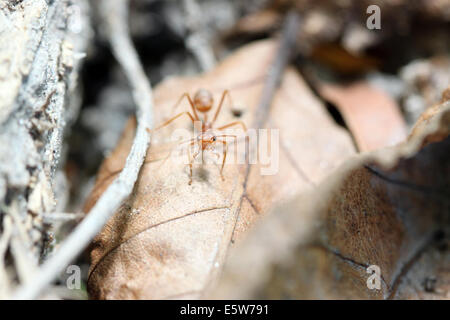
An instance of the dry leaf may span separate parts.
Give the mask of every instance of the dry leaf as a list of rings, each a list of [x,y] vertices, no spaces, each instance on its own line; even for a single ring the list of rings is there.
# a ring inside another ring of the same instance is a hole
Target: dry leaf
[[[352,84],[342,86],[324,83],[319,86],[319,90],[325,99],[335,104],[342,115],[354,138],[360,151],[371,151],[387,146],[391,146],[403,141],[407,135],[406,124],[396,102],[387,94],[365,82],[360,81]]]
[[[376,59],[371,57],[367,57],[363,55],[354,55],[341,46],[334,44],[322,44],[314,47],[311,56],[312,59],[321,63],[340,73],[349,75],[362,73],[376,69],[381,63]]]
[[[404,143],[394,148],[383,149],[369,154],[360,155],[349,161],[315,189],[297,196],[277,208],[249,234],[246,240],[232,254],[225,267],[224,275],[215,291],[214,298],[325,299],[363,299],[450,298],[450,253],[448,245],[450,241],[450,137],[450,100],[434,108],[432,113],[420,120],[415,128],[420,128]],[[378,266],[380,271],[380,288],[376,289],[371,267]]]
[[[204,296],[205,290],[212,286],[221,269],[229,247],[237,240],[241,239],[245,233],[274,203],[287,198],[296,193],[309,190],[355,152],[350,136],[334,123],[324,107],[313,95],[300,76],[294,70],[287,70],[273,100],[267,127],[280,129],[278,173],[271,175],[260,175],[261,165],[251,165],[247,178],[245,165],[226,164],[224,172],[225,181],[220,180],[219,169],[214,165],[194,166],[193,184],[188,186],[187,166],[169,161],[150,161],[142,168],[138,182],[130,198],[118,211],[94,241],[91,253],[92,262],[88,283],[88,289],[92,298],[115,299],[197,298]],[[155,91],[155,113],[158,118],[156,124],[170,116],[171,107],[184,92],[194,93],[198,88],[204,87],[212,91],[217,101],[223,89],[230,89],[234,102],[243,112],[241,120],[249,126],[253,122],[262,93],[264,80],[274,56],[276,45],[270,40],[249,45],[238,51],[209,73],[195,78],[166,80]],[[134,123],[130,121],[117,148],[101,167],[95,188],[86,206],[88,210],[122,167],[129,150],[134,132]],[[189,121],[181,121],[154,137],[161,141],[176,127],[189,128]],[[219,122],[225,123],[236,120],[229,108],[225,106]],[[158,159],[158,142],[154,141],[147,159]],[[185,105],[179,111],[189,108]]]
[[[231,38],[236,37],[241,37],[247,34],[251,35],[255,35],[267,33],[279,27],[281,23],[282,17],[279,13],[273,10],[265,9],[248,15],[240,19],[227,34],[226,37]]]

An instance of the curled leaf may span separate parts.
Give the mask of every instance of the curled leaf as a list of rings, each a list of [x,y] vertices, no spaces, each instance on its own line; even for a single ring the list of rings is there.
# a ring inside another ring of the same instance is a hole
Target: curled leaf
[[[407,136],[406,124],[395,101],[385,93],[380,90],[373,87],[364,81],[360,81],[346,86],[341,86],[330,84],[325,84],[320,85],[320,91],[324,98],[336,105],[353,135],[358,146],[358,149],[362,151],[371,151],[387,146],[391,146],[403,141]]]
[[[358,156],[350,160],[325,181],[312,191],[301,193],[277,208],[254,230],[228,260],[223,277],[214,292],[214,298],[293,298],[320,299],[449,298],[450,280],[449,265],[450,187],[450,100],[434,108],[420,119],[408,141],[394,148],[388,148]]]

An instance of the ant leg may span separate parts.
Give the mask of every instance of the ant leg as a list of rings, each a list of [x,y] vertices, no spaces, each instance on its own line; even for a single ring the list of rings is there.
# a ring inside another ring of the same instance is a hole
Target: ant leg
[[[223,93],[220,101],[216,112],[212,121],[211,124],[214,124],[221,110],[225,97],[228,96],[232,105],[233,105],[233,102],[231,96],[229,92],[229,90],[225,90]]]
[[[227,150],[227,143],[226,141],[222,141],[225,148],[224,151],[224,155],[222,164],[220,172],[222,180],[224,181],[223,172],[224,165],[226,160]]]
[[[169,124],[175,120],[183,115],[187,115],[189,117],[193,124],[195,124],[195,120],[193,116],[188,112],[182,112],[168,120],[163,123],[154,129],[152,130],[154,131],[158,130]],[[147,131],[149,132],[153,131],[147,128]]]
[[[179,99],[173,107],[171,113],[172,114],[174,113],[176,109],[179,105],[181,103],[182,99],[186,97],[192,109],[192,111],[194,115],[194,119],[198,121],[199,121],[199,118],[197,113],[193,102],[191,98],[187,92],[185,92]]]
[[[168,155],[166,156],[168,157],[162,158],[149,160],[145,160],[144,163],[149,163],[159,161],[162,159],[162,161],[158,168],[161,168],[162,166],[172,154],[175,149],[175,147],[170,150]],[[192,143],[195,139],[196,138],[191,138],[193,139],[190,139],[182,141],[179,142],[178,145],[179,146],[189,142]]]
[[[226,160],[227,152],[227,142],[225,141],[216,141],[216,143],[222,143],[224,147],[223,154],[224,155],[221,168],[220,173],[222,180],[223,181],[224,181],[223,172],[224,165]]]
[[[233,139],[234,140],[230,143],[234,143],[232,144],[235,145],[237,144],[237,137],[239,136],[233,135],[219,135],[215,137],[220,138],[222,138],[229,137]],[[234,160],[236,164],[237,161],[237,150],[235,149],[234,156]],[[222,140],[218,140],[222,142],[224,141]],[[228,146],[227,147],[228,149]]]
[[[240,125],[246,133],[247,129],[247,128],[245,124],[241,121],[234,121],[236,122],[232,122],[226,125],[222,126],[216,129],[219,130],[223,130],[223,129],[237,125]]]
[[[191,153],[190,148],[188,148],[189,164],[190,173],[189,176],[189,180],[188,185],[190,185],[192,184],[193,176],[193,168],[192,170],[193,165],[193,161],[194,161],[196,156],[197,156],[199,152],[197,151],[191,158]],[[194,145],[195,145],[195,141],[194,141],[190,143],[190,147]]]
[[[190,172],[189,175],[189,180],[188,185],[191,185],[192,183],[192,178],[193,174],[192,171],[192,167],[193,157],[191,157],[191,152],[189,147],[188,149],[189,165]]]

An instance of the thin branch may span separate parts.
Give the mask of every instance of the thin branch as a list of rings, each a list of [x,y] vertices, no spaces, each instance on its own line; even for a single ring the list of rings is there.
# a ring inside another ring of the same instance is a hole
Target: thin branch
[[[283,27],[280,44],[273,62],[270,67],[266,80],[260,101],[258,105],[256,116],[251,127],[254,128],[261,128],[265,123],[269,115],[270,108],[276,91],[282,78],[282,76],[287,65],[292,57],[294,51],[297,38],[297,33],[299,29],[300,19],[296,11],[293,10],[288,12]]]
[[[11,255],[13,256],[18,276],[22,283],[28,283],[38,266],[38,259],[31,253],[32,247],[32,241],[28,232],[29,226],[27,228],[26,222],[23,222],[19,214],[19,204],[15,200],[7,211],[8,216],[11,220],[13,224],[13,232],[10,239],[10,245]]]
[[[14,236],[18,238],[22,243],[24,247],[31,247],[31,242],[30,236],[26,227],[24,223],[19,215],[19,209],[17,201],[14,201],[6,212],[11,218],[16,230],[16,232]]]
[[[254,121],[251,126],[253,128],[263,128],[269,116],[271,104],[282,79],[284,72],[292,57],[295,50],[296,39],[300,24],[300,16],[294,11],[289,11],[285,19],[284,25],[283,25],[280,43],[272,62],[264,83],[263,91],[256,109]],[[248,160],[247,163],[243,184],[243,192],[240,198],[237,213],[234,218],[234,224],[232,234],[230,239],[229,246],[234,243],[236,226],[239,219],[244,198],[247,197],[247,185],[250,174],[251,166]],[[246,142],[246,154],[249,155],[249,144]]]
[[[34,280],[18,289],[13,298],[18,299],[32,299],[37,297],[64,269],[70,262],[76,258],[102,228],[131,192],[146,154],[150,139],[150,133],[146,130],[152,128],[153,122],[153,100],[151,86],[146,76],[130,38],[127,24],[128,14],[128,0],[102,0],[99,4],[106,32],[109,38],[114,55],[121,65],[130,83],[133,93],[133,97],[137,107],[137,126],[135,138],[124,168],[120,174],[102,195],[84,219],[61,245],[57,252],[50,259],[46,261],[33,278]]]
[[[188,36],[185,40],[185,44],[196,58],[202,70],[205,71],[212,69],[216,63],[216,59],[213,51],[209,43],[209,38],[205,31],[209,29],[205,25],[200,5],[194,0],[183,0],[184,10],[186,13],[186,25],[190,34]]]
[[[11,218],[6,215],[3,219],[3,232],[0,238],[0,299],[8,298],[9,294],[9,289],[10,285],[7,273],[5,268],[4,261],[5,255],[10,242],[10,240],[12,233],[12,225]]]
[[[54,212],[52,213],[44,213],[43,218],[44,222],[47,223],[59,223],[64,222],[81,220],[85,215],[84,213],[80,212],[76,213],[60,212]]]
[[[31,254],[28,247],[26,247],[24,243],[17,234],[13,234],[10,240],[10,247],[11,253],[13,257],[17,272],[18,277],[23,284],[26,284],[30,282],[38,267],[38,263]]]

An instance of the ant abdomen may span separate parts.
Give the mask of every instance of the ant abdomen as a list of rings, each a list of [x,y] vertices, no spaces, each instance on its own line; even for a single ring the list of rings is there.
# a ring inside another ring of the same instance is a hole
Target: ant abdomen
[[[209,111],[212,108],[213,104],[213,98],[211,92],[205,89],[199,89],[194,96],[194,105],[196,109],[200,112],[205,113]]]

